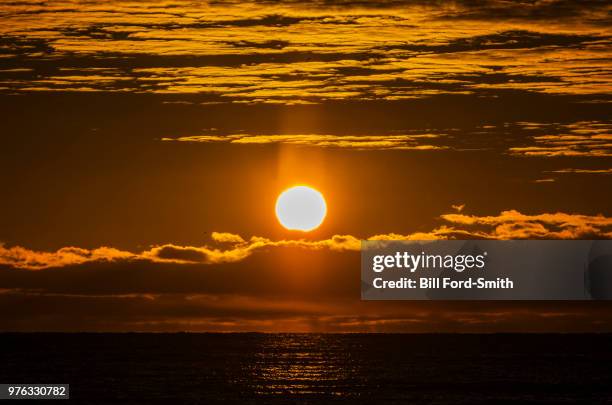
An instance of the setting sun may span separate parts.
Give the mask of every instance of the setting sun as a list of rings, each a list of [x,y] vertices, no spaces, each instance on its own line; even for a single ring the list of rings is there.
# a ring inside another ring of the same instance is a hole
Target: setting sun
[[[315,229],[320,226],[326,216],[327,208],[325,200],[323,196],[319,191],[307,186],[295,186],[286,190],[280,194],[276,202],[276,215],[282,226],[290,230],[297,230],[307,232]]]
[[[0,399],[72,399],[72,403],[289,403],[372,403],[383,405],[414,402],[463,403],[531,402],[612,403],[611,337],[612,325],[612,0],[203,0],[0,0],[0,134],[0,230]]]

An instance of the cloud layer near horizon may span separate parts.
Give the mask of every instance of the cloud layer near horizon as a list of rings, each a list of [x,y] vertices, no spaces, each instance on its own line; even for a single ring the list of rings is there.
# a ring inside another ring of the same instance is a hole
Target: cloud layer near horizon
[[[444,214],[440,217],[448,223],[430,231],[405,234],[394,233],[373,235],[362,239],[352,235],[335,235],[327,239],[319,240],[296,239],[292,240],[272,240],[264,237],[254,236],[247,240],[237,234],[218,232],[212,232],[212,246],[183,246],[172,244],[159,245],[138,253],[129,252],[110,247],[102,247],[94,249],[86,249],[75,247],[65,247],[53,252],[40,252],[18,246],[10,247],[0,246],[0,264],[16,268],[34,270],[75,265],[91,262],[106,261],[146,261],[154,263],[193,264],[215,264],[237,262],[247,258],[256,251],[274,248],[294,248],[310,250],[359,251],[361,239],[376,240],[420,240],[443,239],[523,239],[528,238],[549,239],[612,238],[612,219],[601,215],[592,216],[557,212],[528,215],[515,210],[508,210],[494,216],[480,216],[457,213]]]
[[[565,303],[535,302],[494,302],[483,306],[468,302],[363,302],[359,300],[359,237],[338,235],[322,240],[272,240],[261,237],[244,238],[236,234],[213,232],[211,244],[204,246],[161,245],[136,253],[105,247],[92,250],[68,247],[52,252],[41,252],[19,247],[0,247],[0,307],[15,309],[4,313],[0,329],[7,331],[155,331],[370,332],[567,332],[612,330],[609,306],[606,302]],[[446,223],[429,232],[406,234],[380,234],[369,237],[377,240],[468,238],[612,238],[612,217],[559,213],[524,214],[513,209],[489,217],[465,214],[464,209],[440,216]]]

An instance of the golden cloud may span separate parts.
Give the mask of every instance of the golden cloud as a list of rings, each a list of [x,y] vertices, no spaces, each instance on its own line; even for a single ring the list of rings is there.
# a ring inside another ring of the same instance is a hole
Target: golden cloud
[[[199,264],[215,264],[241,261],[257,251],[278,248],[298,248],[308,250],[360,251],[361,238],[350,235],[335,235],[327,239],[319,240],[272,240],[258,235],[246,240],[239,235],[229,233],[215,232],[211,235],[215,246],[183,246],[172,244],[159,245],[138,253],[103,247],[91,250],[74,247],[65,247],[53,252],[41,252],[28,249],[19,246],[11,247],[0,246],[0,264],[21,269],[36,270],[103,261],[147,261],[155,263]],[[363,239],[374,240],[424,240],[447,239],[520,239],[532,238],[545,239],[575,239],[591,237],[612,238],[612,218],[601,215],[594,216],[562,213],[545,213],[533,215],[524,214],[515,210],[508,210],[494,216],[480,216],[457,213],[443,214],[441,218],[454,226],[443,225],[429,232],[419,232],[407,234],[394,233],[374,235]]]
[[[485,233],[491,237],[497,239],[547,238],[554,239],[576,239],[590,237],[612,238],[612,218],[601,215],[591,216],[587,215],[560,213],[562,212],[527,215],[515,210],[504,211],[496,216],[481,216],[457,214],[444,214],[441,218],[452,223],[462,225],[480,225],[489,228]]]
[[[564,4],[557,9],[547,1],[537,5],[490,1],[489,8],[478,5],[412,2],[343,2],[334,6],[328,2],[202,2],[150,4],[146,2],[96,1],[78,3],[60,0],[52,2],[2,2],[0,8],[4,23],[0,27],[7,59],[16,63],[15,70],[32,68],[18,57],[25,55],[32,60],[52,57],[59,67],[42,75],[40,68],[26,80],[10,77],[2,81],[3,88],[12,91],[101,91],[214,94],[227,102],[244,102],[293,104],[343,99],[375,99],[396,100],[440,94],[467,94],[479,91],[518,90],[551,94],[607,94],[612,86],[609,30],[605,29],[611,6],[586,7]],[[73,57],[81,58],[82,68],[74,68]],[[559,12],[568,8],[574,7],[571,13]]]
[[[424,134],[412,135],[408,134],[394,135],[365,135],[361,136],[355,135],[326,135],[322,134],[292,135],[259,135],[234,134],[225,136],[215,135],[190,136],[174,138],[162,138],[163,141],[194,142],[207,143],[218,142],[236,144],[285,144],[337,148],[347,148],[361,150],[431,150],[446,149],[446,146],[434,145],[423,143],[423,141],[438,138],[442,135],[430,134]]]
[[[548,157],[569,156],[608,157],[612,156],[612,124],[603,122],[593,121],[582,121],[574,123],[560,126],[560,131],[566,131],[566,133],[551,135],[540,135],[532,137],[536,145],[514,147],[509,148],[509,152],[515,155]],[[532,123],[523,123],[525,129],[541,129]]]
[[[55,252],[42,252],[30,250],[19,246],[8,248],[0,244],[0,264],[7,265],[18,268],[33,269],[39,269],[51,267],[60,267],[70,265],[75,265],[95,261],[108,261],[134,259],[136,255],[132,253],[108,247],[102,247],[90,250],[76,247],[65,247],[60,249]]]

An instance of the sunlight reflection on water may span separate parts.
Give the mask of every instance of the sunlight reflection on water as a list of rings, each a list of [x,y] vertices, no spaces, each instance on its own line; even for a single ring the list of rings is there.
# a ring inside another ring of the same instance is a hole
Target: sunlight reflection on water
[[[260,345],[253,362],[249,368],[253,390],[257,394],[271,395],[286,394],[297,394],[330,395],[344,397],[354,395],[356,386],[356,378],[359,373],[359,364],[352,355],[358,347],[346,345],[339,341],[323,335],[284,335],[267,335]]]

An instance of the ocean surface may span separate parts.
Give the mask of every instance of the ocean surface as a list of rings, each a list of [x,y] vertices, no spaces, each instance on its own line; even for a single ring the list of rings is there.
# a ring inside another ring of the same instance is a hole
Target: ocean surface
[[[612,335],[576,335],[560,334],[540,335],[506,334],[479,335],[341,334],[59,334],[22,334],[0,333],[0,383],[69,383],[71,398],[68,403],[254,403],[345,403],[436,404],[508,403],[518,401],[522,403],[612,403]]]

